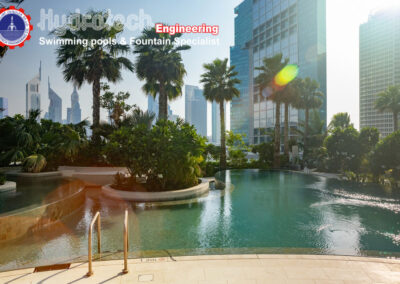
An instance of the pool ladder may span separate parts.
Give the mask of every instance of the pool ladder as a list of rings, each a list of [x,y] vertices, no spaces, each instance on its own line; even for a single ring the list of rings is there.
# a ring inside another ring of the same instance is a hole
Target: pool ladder
[[[92,242],[93,228],[97,220],[97,239],[98,253],[101,258],[101,219],[100,212],[97,212],[94,216],[92,220],[89,228],[88,237],[88,272],[86,275],[89,277],[93,275],[92,258]],[[128,210],[125,210],[124,227],[123,233],[124,253],[124,267],[122,271],[123,274],[129,273],[127,260],[128,256],[128,246],[129,242],[128,235]]]

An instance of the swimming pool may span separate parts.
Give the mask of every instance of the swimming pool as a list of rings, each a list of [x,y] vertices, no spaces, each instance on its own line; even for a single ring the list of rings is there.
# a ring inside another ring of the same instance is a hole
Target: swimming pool
[[[129,209],[130,249],[131,255],[152,256],[202,254],[257,253],[310,253],[319,254],[400,256],[400,192],[386,190],[377,185],[362,186],[353,183],[298,173],[254,170],[237,170],[218,173],[217,178],[225,181],[228,187],[224,190],[211,190],[208,195],[195,200],[157,205],[128,203],[121,200],[112,200],[101,195],[98,190],[89,190],[83,207],[51,228],[45,228],[28,237],[14,241],[0,247],[0,270],[73,261],[87,255],[87,233],[89,224],[96,211],[100,211],[102,218],[102,250],[111,253],[122,250],[123,228],[122,224],[125,207]]]

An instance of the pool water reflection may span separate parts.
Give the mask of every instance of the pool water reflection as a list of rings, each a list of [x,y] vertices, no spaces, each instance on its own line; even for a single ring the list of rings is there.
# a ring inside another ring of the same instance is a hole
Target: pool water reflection
[[[0,247],[0,270],[65,262],[87,255],[87,232],[90,221],[96,211],[100,211],[102,218],[102,251],[116,252],[122,250],[123,214],[126,207],[130,210],[130,251],[137,253],[151,251],[156,255],[165,255],[165,250],[179,254],[194,254],[252,252],[291,252],[350,255],[364,255],[373,253],[400,256],[400,192],[387,191],[376,185],[362,186],[346,182],[298,173],[250,170],[220,172],[217,177],[227,182],[227,187],[224,191],[213,190],[206,196],[194,201],[160,205],[133,204],[104,197],[95,190],[88,191],[85,206],[60,222],[55,227],[44,229],[29,237],[12,242]]]

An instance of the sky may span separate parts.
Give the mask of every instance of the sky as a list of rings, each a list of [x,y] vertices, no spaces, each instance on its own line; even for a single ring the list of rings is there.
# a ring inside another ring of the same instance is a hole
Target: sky
[[[219,46],[193,46],[191,50],[183,52],[183,59],[187,73],[184,84],[200,86],[200,76],[204,71],[202,65],[217,58],[229,58],[229,49],[234,43],[234,8],[243,0],[194,0],[190,1],[138,0],[132,1],[116,0],[112,2],[104,0],[81,1],[76,0],[64,1],[44,0],[40,1],[26,0],[22,7],[31,15],[34,28],[31,39],[24,47],[9,51],[0,64],[0,97],[5,97],[9,99],[9,116],[18,113],[25,114],[25,84],[38,73],[39,64],[42,60],[42,89],[41,93],[43,114],[47,110],[49,102],[47,92],[47,79],[50,75],[51,87],[63,98],[63,118],[66,118],[66,108],[70,106],[70,96],[73,90],[73,85],[64,81],[61,68],[56,66],[55,46],[40,46],[39,41],[40,36],[50,38],[48,29],[43,31],[39,27],[41,8],[48,14],[49,9],[53,10],[54,15],[62,15],[79,9],[83,12],[93,9],[111,9],[112,15],[121,14],[125,17],[132,15],[139,15],[141,10],[150,17],[153,23],[162,22],[172,24],[198,25],[203,23],[220,26],[220,32],[218,36],[207,35],[195,36],[184,35],[184,39],[197,37],[213,39],[219,38]],[[337,112],[348,112],[357,128],[359,124],[359,46],[358,35],[360,23],[366,22],[370,13],[379,9],[398,4],[399,0],[327,0],[327,36],[328,120]],[[143,82],[139,81],[133,73],[123,71],[123,80],[115,85],[110,85],[113,92],[128,91],[132,94],[129,103],[136,104],[143,109],[147,109],[147,99],[141,89]],[[86,84],[79,90],[82,113],[82,118],[91,118],[91,104],[92,100],[91,87]],[[184,118],[184,96],[170,104],[173,112]],[[140,30],[134,31],[125,31],[122,36],[129,38],[139,36]],[[102,119],[106,119],[106,112],[102,111]],[[127,56],[133,61],[135,56],[131,54]],[[211,132],[209,113],[209,132]]]

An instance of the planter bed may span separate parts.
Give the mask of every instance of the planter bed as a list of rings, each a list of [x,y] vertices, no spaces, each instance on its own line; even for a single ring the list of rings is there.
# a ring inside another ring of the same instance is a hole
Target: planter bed
[[[109,197],[131,201],[144,202],[170,201],[188,199],[201,196],[209,192],[209,187],[210,179],[201,179],[201,183],[193,187],[186,189],[177,190],[160,192],[143,192],[125,191],[113,189],[110,185],[102,186],[102,193]]]

